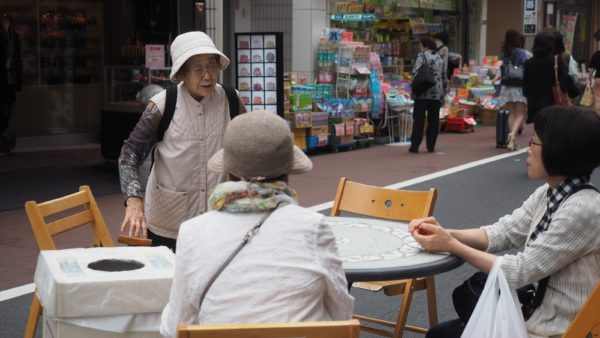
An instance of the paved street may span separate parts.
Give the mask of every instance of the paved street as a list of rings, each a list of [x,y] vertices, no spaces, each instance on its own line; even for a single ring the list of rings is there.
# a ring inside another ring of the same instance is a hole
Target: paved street
[[[334,198],[338,177],[345,176],[352,180],[383,186],[405,187],[415,189],[437,188],[439,193],[434,215],[447,227],[464,228],[488,224],[517,207],[541,182],[528,180],[525,169],[526,152],[522,151],[508,154],[505,150],[495,148],[495,129],[491,127],[478,127],[473,134],[441,134],[435,154],[422,153],[409,155],[406,146],[379,146],[334,154],[327,154],[312,156],[315,170],[309,174],[292,177],[290,184],[297,189],[301,205],[311,206],[327,215],[330,207],[327,203]],[[4,249],[0,259],[0,291],[0,310],[0,337],[13,337],[20,336],[24,327],[31,295],[28,291],[29,286],[19,289],[14,288],[31,283],[38,251],[23,208],[0,212],[0,246]],[[356,297],[355,312],[394,320],[401,298],[353,290],[352,294]],[[450,299],[451,291],[474,271],[470,266],[464,265],[458,269],[436,276],[439,320],[453,319],[454,313]],[[123,216],[122,200],[120,194],[112,192],[98,196],[97,200],[114,238]],[[427,320],[423,296],[418,292],[414,299],[409,321],[424,326]],[[60,237],[60,243],[69,246],[87,246],[83,239],[87,234],[81,233]],[[51,168],[53,164],[38,153],[39,161],[27,162]],[[17,157],[34,155],[14,153],[10,161],[18,161]],[[600,176],[597,172],[592,179],[595,184],[600,186]],[[85,184],[88,182],[73,182],[65,176],[64,181],[70,184]],[[520,140],[524,145],[529,132],[529,127]],[[404,337],[423,337],[408,332]],[[87,150],[91,154],[99,150],[91,148]],[[92,185],[93,192],[101,189]],[[61,181],[52,183],[60,185]]]

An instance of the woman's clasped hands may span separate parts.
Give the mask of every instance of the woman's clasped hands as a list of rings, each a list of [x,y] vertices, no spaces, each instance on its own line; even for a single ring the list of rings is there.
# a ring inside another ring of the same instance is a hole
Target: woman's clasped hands
[[[451,252],[451,249],[457,241],[450,233],[448,230],[444,229],[434,217],[427,217],[425,218],[415,219],[411,221],[408,228],[409,232],[418,243],[422,245],[425,250],[431,252]]]

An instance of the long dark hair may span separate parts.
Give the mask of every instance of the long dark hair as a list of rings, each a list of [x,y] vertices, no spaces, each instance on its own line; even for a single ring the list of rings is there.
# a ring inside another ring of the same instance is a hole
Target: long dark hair
[[[554,43],[553,53],[559,55],[565,52],[566,48],[563,40],[563,36],[560,32],[556,31],[558,32],[552,32],[553,35],[555,40]]]
[[[502,52],[505,57],[509,57],[512,53],[513,49],[518,48],[523,48],[523,39],[521,34],[516,30],[511,28],[507,30],[505,34],[505,38],[502,44]]]

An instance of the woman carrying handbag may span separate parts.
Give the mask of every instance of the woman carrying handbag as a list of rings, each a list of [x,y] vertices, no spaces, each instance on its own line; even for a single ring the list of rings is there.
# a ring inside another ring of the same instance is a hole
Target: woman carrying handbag
[[[425,123],[427,117],[426,142],[427,152],[434,152],[439,129],[439,113],[445,94],[444,89],[447,85],[446,69],[444,68],[442,59],[436,52],[437,47],[435,42],[430,36],[425,36],[421,38],[419,46],[419,52],[415,60],[413,70],[412,94],[414,99],[413,122],[409,152],[413,153],[417,153],[423,138],[423,131]]]
[[[600,142],[600,116],[592,110],[579,107],[552,106],[542,109],[535,117],[534,132],[530,139],[526,164],[529,178],[546,182],[530,195],[519,208],[490,225],[469,229],[444,229],[434,217],[414,220],[409,224],[409,230],[415,239],[429,252],[448,252],[459,257],[484,273],[490,273],[493,265],[502,257],[498,265],[512,290],[536,283],[535,292],[544,292],[542,303],[533,302],[535,308],[523,312],[528,318],[525,324],[529,337],[561,337],[600,279],[600,191],[590,183],[590,175],[600,164],[600,154],[597,147]],[[443,337],[448,338],[459,337],[465,329],[465,320],[456,319],[433,326],[427,334],[427,338]],[[511,249],[519,252],[497,255]],[[472,316],[481,315],[474,310]],[[548,287],[539,287],[546,282]],[[512,325],[506,322],[500,325]]]
[[[555,38],[552,32],[541,32],[536,35],[534,39],[534,44],[532,50],[534,56],[525,62],[523,80],[523,93],[527,99],[527,123],[533,123],[536,115],[542,108],[556,104],[553,94],[553,88],[558,80],[558,87],[562,93],[566,93],[568,89],[567,76],[567,68],[560,58],[554,58]]]

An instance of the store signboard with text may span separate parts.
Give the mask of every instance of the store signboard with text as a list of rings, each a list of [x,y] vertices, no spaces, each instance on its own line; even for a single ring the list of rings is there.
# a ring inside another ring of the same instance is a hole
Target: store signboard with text
[[[523,3],[524,7],[523,18],[523,31],[524,35],[533,35],[537,34],[538,16],[538,11],[539,7],[538,0],[524,0]]]
[[[248,111],[259,110],[268,110],[283,117],[283,33],[278,32],[260,33],[254,32],[252,33],[236,33],[236,84],[240,97]]]

